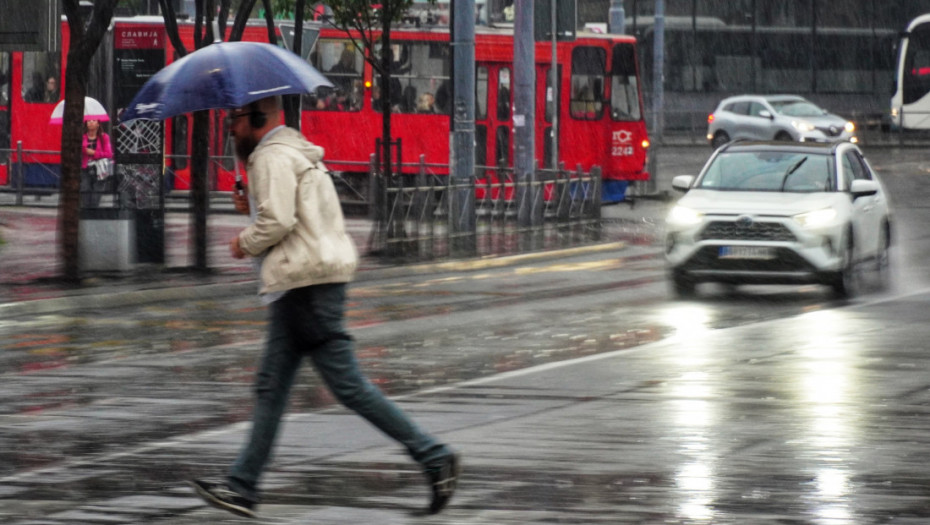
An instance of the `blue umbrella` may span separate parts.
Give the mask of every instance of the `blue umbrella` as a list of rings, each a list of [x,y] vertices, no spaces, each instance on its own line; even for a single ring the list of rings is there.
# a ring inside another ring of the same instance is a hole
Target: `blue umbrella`
[[[266,97],[278,95],[308,93],[321,86],[332,86],[325,76],[292,52],[270,44],[253,42],[219,42],[198,50],[165,67],[146,82],[120,117],[121,122],[137,119],[159,120],[198,110],[236,108]]]

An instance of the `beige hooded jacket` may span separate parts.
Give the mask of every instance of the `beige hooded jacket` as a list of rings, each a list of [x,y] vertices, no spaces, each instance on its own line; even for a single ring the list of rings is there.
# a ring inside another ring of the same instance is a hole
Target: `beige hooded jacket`
[[[248,159],[249,193],[256,206],[254,223],[239,234],[240,248],[251,256],[265,255],[260,272],[262,284],[260,293],[273,293],[316,284],[346,282],[351,280],[358,262],[357,252],[352,239],[347,233],[338,197],[331,178],[322,162],[324,149],[311,143],[291,127],[276,132],[258,145]]]

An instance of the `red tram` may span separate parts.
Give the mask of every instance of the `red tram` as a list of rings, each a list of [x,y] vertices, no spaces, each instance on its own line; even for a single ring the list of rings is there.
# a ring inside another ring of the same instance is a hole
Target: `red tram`
[[[355,195],[366,195],[368,163],[381,132],[381,104],[391,104],[392,138],[401,139],[403,170],[414,173],[422,154],[434,175],[446,174],[449,155],[451,64],[448,27],[398,28],[391,33],[395,61],[391,101],[381,101],[379,79],[350,38],[339,29],[311,25],[305,34],[304,58],[329,77],[336,88],[304,96],[301,126],[308,139],[326,148],[327,165],[356,189]],[[552,53],[549,43],[536,43],[536,151],[541,167],[552,167],[553,115],[557,115],[559,160],[571,169],[600,166],[605,184],[605,201],[621,200],[628,181],[647,180],[646,161],[649,143],[644,117],[634,37],[579,32],[575,41],[557,43],[558,99],[552,102],[550,69]],[[62,53],[0,53],[0,80],[10,79],[0,90],[0,155],[21,141],[23,150],[34,152],[24,156],[27,186],[56,185],[60,127],[47,125],[54,103],[30,99],[30,84],[53,75],[62,80],[68,40],[68,23],[62,22]],[[513,166],[513,30],[480,26],[476,32],[476,165],[491,168]],[[118,18],[97,56],[88,95],[99,99],[116,115],[129,102],[147,78],[176,58],[160,17]],[[170,189],[189,189],[190,114],[169,119],[165,126],[166,178]],[[217,111],[210,143],[211,155],[220,160],[211,163],[210,184],[213,190],[230,191],[233,185],[231,146]],[[247,27],[243,40],[268,41],[268,32],[263,23]],[[193,49],[193,24],[181,23],[180,36],[189,50]],[[281,46],[289,44],[293,25],[286,22],[276,28]],[[11,183],[6,162],[0,166],[0,186]]]

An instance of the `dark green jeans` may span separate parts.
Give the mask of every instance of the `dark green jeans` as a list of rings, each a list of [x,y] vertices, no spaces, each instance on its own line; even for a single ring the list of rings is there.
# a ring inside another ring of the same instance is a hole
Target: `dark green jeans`
[[[344,405],[362,416],[387,435],[405,446],[412,458],[426,468],[432,467],[453,453],[451,449],[424,432],[375,386],[370,383],[361,371],[354,354],[354,342],[345,330],[344,313],[346,284],[339,283],[312,286],[291,290],[269,306],[270,314],[268,341],[255,382],[256,401],[250,438],[229,472],[228,480],[231,486],[248,498],[258,501],[257,483],[269,459],[293,382],[303,356],[310,358],[319,374],[337,399]]]

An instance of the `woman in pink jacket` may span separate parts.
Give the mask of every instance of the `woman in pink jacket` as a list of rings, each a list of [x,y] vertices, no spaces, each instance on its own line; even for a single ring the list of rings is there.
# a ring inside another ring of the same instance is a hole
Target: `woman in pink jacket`
[[[82,138],[82,173],[80,189],[82,206],[86,208],[94,208],[98,206],[103,191],[104,191],[109,173],[99,173],[90,163],[102,158],[113,159],[113,151],[110,136],[100,129],[100,124],[98,120],[86,120],[85,125],[85,131]]]

